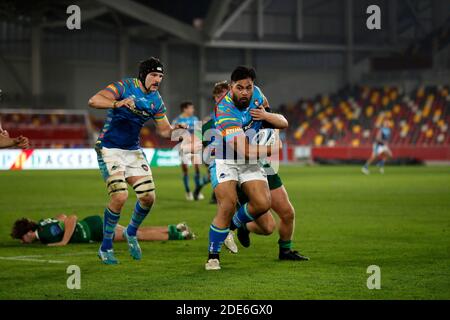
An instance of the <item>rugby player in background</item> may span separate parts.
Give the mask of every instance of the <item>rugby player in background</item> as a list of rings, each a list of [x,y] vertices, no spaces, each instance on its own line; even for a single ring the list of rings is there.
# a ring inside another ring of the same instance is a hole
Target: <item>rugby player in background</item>
[[[212,94],[214,103],[217,104],[225,95],[229,90],[229,85],[227,80],[216,83],[214,86]],[[202,138],[207,131],[214,128],[213,111],[206,119],[205,117],[202,127]],[[208,169],[208,175],[204,178],[202,182],[194,191],[194,199],[197,200],[202,188],[211,182],[210,173]],[[207,167],[209,166],[210,162],[214,156],[214,153],[208,152],[208,149],[205,154],[208,155],[208,159],[204,162]],[[210,201],[211,204],[216,204],[217,202],[215,195],[214,190],[213,190]],[[202,142],[204,148],[208,148],[212,141],[204,140]]]
[[[198,190],[201,188],[202,183],[200,173],[200,163],[192,163],[192,157],[186,157],[182,157],[181,167],[183,175],[182,177],[183,185],[185,190],[185,194],[186,200],[190,201],[194,200],[194,196],[190,189],[189,180],[189,165],[191,162],[194,167],[195,172],[194,176],[195,190]],[[199,119],[194,115],[195,109],[193,103],[189,101],[181,102],[180,108],[181,114],[174,119],[172,123],[173,126],[180,124],[185,124],[190,135],[189,139],[195,139],[194,132],[195,128],[195,124],[199,122]],[[197,191],[195,200],[201,200],[205,198],[199,190]]]
[[[392,153],[388,145],[389,140],[391,135],[390,122],[388,119],[384,119],[381,127],[377,133],[375,142],[374,142],[371,156],[361,170],[366,175],[370,174],[369,167],[375,160],[379,159],[377,165],[381,174],[384,174],[384,167],[386,159],[392,158]]]
[[[108,115],[95,147],[98,157],[99,167],[111,198],[104,212],[104,231],[102,243],[98,251],[98,256],[104,264],[118,264],[113,248],[113,237],[120,217],[120,213],[128,197],[128,184],[132,186],[136,194],[137,198],[130,222],[123,232],[123,236],[127,240],[130,254],[136,260],[141,260],[142,252],[138,242],[137,233],[139,227],[150,211],[155,201],[155,185],[150,167],[144,153],[139,144],[140,131],[145,122],[152,119],[155,121],[157,132],[165,138],[170,138],[174,129],[187,127],[179,123],[175,128],[171,126],[166,115],[166,108],[158,91],[163,79],[164,69],[159,59],[153,57],[140,63],[138,78],[127,78],[113,83],[93,96],[89,101],[89,106],[98,109],[108,109]]]

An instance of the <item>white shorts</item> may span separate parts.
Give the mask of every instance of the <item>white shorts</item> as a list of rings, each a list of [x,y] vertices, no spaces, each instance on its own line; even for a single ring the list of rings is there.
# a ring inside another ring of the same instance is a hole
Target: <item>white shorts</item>
[[[376,156],[378,156],[385,152],[389,152],[390,150],[388,146],[387,145],[383,145],[375,144],[374,147],[374,152]]]
[[[144,153],[141,149],[135,150],[127,150],[111,148],[96,149],[99,166],[105,181],[111,176],[123,171],[126,178],[140,176],[151,176],[152,174],[149,164]]]
[[[262,180],[267,182],[267,176],[264,170],[258,163],[252,164],[240,164],[226,163],[226,160],[217,160],[212,161],[209,167],[210,172],[211,176],[211,182],[214,189],[219,184],[228,181],[237,181],[241,185],[246,182],[256,180]]]

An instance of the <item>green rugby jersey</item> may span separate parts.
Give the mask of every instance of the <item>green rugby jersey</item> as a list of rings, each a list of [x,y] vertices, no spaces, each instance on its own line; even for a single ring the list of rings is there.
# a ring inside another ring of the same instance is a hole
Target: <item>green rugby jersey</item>
[[[36,230],[36,234],[38,239],[44,244],[54,243],[59,242],[63,239],[65,228],[64,223],[52,218],[43,219],[38,222],[38,226]],[[79,221],[76,225],[75,230],[69,242],[72,243],[81,243],[90,242],[91,238],[91,233],[89,227],[85,221]]]
[[[203,137],[204,139],[205,132],[209,130],[210,129],[214,128],[214,121],[212,118],[206,122],[202,125],[202,139]],[[207,147],[211,142],[212,141],[203,141],[203,139],[202,140],[203,147]]]

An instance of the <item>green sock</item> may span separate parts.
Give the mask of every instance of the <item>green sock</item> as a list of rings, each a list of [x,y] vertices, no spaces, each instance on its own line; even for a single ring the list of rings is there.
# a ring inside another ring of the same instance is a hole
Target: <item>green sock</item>
[[[291,250],[292,248],[292,240],[285,241],[280,239],[278,241],[280,251],[284,251]]]
[[[182,234],[181,232],[177,230],[176,225],[168,225],[168,230],[169,240],[182,240],[184,239]]]

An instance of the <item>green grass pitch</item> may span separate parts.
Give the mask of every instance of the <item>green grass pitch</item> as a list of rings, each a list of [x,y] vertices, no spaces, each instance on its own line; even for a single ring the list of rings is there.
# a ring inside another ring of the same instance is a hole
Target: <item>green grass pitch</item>
[[[253,235],[251,248],[240,248],[239,254],[233,255],[223,249],[221,272],[206,272],[203,267],[206,258],[208,230],[216,207],[203,202],[185,202],[179,168],[154,168],[153,172],[157,186],[157,202],[144,225],[165,225],[186,220],[198,236],[197,240],[142,243],[143,261],[135,262],[129,256],[124,242],[115,245],[120,266],[103,266],[95,255],[99,244],[71,245],[54,249],[36,244],[24,246],[9,238],[11,225],[16,218],[27,216],[37,219],[62,213],[76,213],[80,218],[94,214],[101,214],[108,199],[99,171],[68,171],[0,172],[0,299],[450,299],[450,167],[387,167],[385,176],[378,175],[373,168],[370,176],[361,175],[359,167],[306,167],[289,166],[281,168],[280,172],[297,212],[295,239],[295,247],[312,259],[308,262],[281,262],[277,260],[277,233],[267,237]],[[66,267],[73,264],[81,267],[81,290],[69,290],[66,286]],[[381,290],[369,290],[366,285],[368,265],[378,265],[381,269]],[[121,224],[128,223],[135,197],[130,191],[130,198],[122,214]],[[9,260],[4,257],[31,256],[26,260]],[[65,261],[62,263],[48,263],[31,259]],[[204,191],[207,199],[211,192],[209,187]]]

